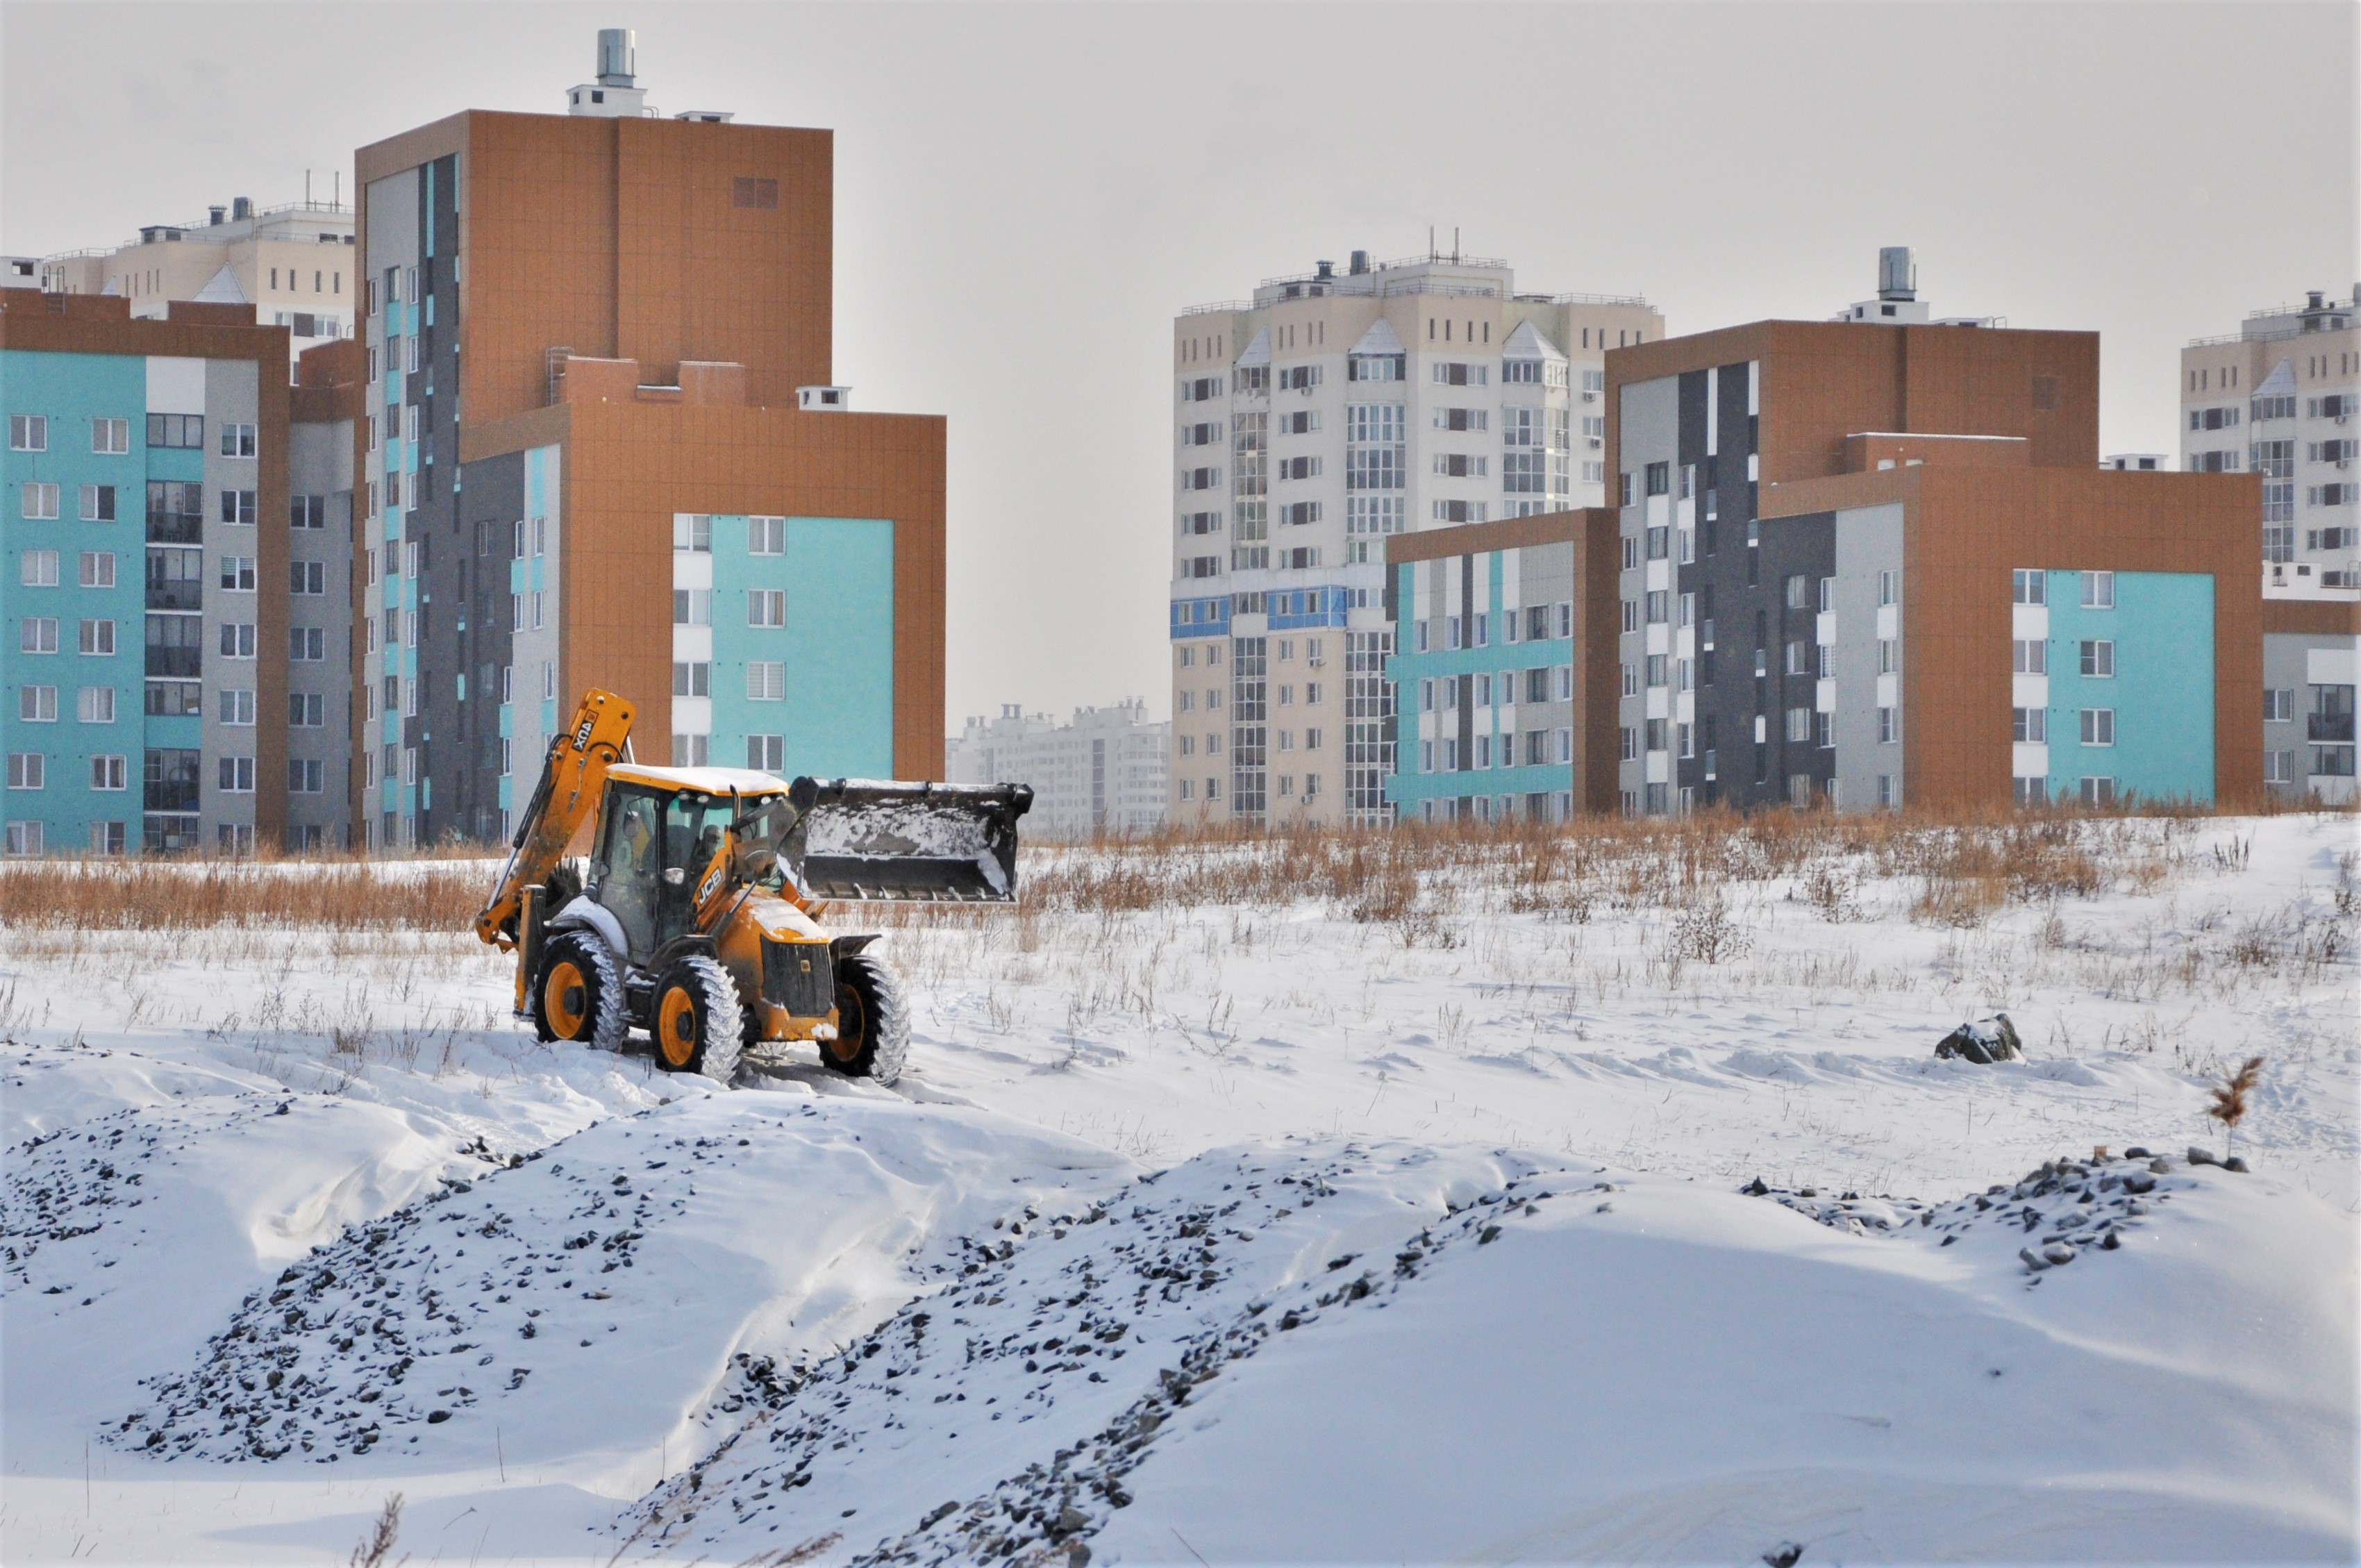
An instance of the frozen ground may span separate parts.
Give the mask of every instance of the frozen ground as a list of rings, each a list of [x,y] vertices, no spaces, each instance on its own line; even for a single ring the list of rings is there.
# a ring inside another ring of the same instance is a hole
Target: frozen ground
[[[911,1073],[893,1093],[791,1066],[723,1093],[627,1057],[540,1046],[508,1019],[509,970],[470,938],[267,930],[0,933],[0,1556],[10,1562],[341,1563],[390,1491],[412,1561],[1029,1562],[1708,1561],[1801,1562],[2350,1559],[2356,1554],[2356,1021],[2353,817],[2275,817],[2113,847],[2098,887],[1957,916],[1938,888],[1861,860],[1638,896],[1609,878],[1521,894],[1443,872],[1376,915],[1333,896],[1231,898],[1217,873],[1137,899],[888,924],[917,1006]],[[2252,1175],[2187,1163],[2217,1070],[2254,1054],[2267,1064],[2238,1143]],[[2015,1020],[2028,1059],[1987,1068],[1932,1058],[1944,1031],[1999,1008]],[[1072,888],[1087,860],[1029,855],[1038,887]]]

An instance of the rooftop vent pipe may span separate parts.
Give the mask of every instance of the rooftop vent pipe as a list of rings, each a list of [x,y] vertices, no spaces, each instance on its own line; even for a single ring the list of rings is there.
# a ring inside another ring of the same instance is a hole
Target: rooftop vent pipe
[[[598,35],[598,81],[603,86],[629,88],[635,84],[635,49],[633,30],[623,28],[602,28]]]

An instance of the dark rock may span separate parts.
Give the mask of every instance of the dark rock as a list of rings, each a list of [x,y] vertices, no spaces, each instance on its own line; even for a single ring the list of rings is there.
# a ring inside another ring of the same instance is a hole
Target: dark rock
[[[2221,1163],[2221,1168],[2233,1173],[2247,1173],[2249,1168],[2242,1157],[2234,1156]]]
[[[1958,1058],[1977,1065],[1989,1065],[1999,1061],[2023,1059],[2023,1050],[2015,1029],[2005,1013],[1997,1013],[1993,1017],[1960,1025],[1938,1042],[1935,1051],[1938,1058]]]
[[[1805,1547],[1799,1543],[1786,1542],[1761,1554],[1761,1561],[1771,1568],[1793,1568],[1802,1556]]]
[[[1740,1190],[1742,1195],[1761,1196],[1768,1194],[1771,1189],[1758,1177]]]
[[[2125,1150],[2125,1158],[2135,1160],[2144,1160],[2152,1157],[2151,1151],[2142,1146],[2133,1146]]]
[[[2192,1146],[2187,1150],[2186,1157],[2187,1162],[2192,1166],[2204,1165],[2214,1165],[2220,1163],[2210,1152],[2199,1146]]]
[[[2021,1248],[2018,1255],[2029,1272],[2038,1272],[2046,1269],[2050,1266],[2044,1258],[2037,1256],[2028,1249]]]

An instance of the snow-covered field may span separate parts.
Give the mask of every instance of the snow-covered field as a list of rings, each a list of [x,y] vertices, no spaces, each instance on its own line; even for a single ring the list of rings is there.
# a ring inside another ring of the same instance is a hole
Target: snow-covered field
[[[760,1070],[730,1091],[624,1057],[541,1045],[509,1018],[510,969],[467,936],[392,929],[64,929],[19,920],[1,933],[0,1559],[247,1563],[343,1562],[392,1492],[412,1562],[1219,1563],[1531,1562],[2349,1561],[2356,1554],[2356,1228],[2361,1199],[2356,818],[2332,816],[2072,826],[2083,872],[1985,876],[1901,841],[1787,856],[1742,833],[1562,857],[1468,846],[1352,882],[1267,845],[1027,852],[1023,910],[881,916],[916,1003],[911,1072],[890,1092],[799,1064]],[[2207,1091],[2249,1056],[2265,1059],[2231,1172],[2185,1157],[2223,1142]],[[1982,1067],[1933,1056],[1947,1030],[2004,1009],[2027,1058]]]

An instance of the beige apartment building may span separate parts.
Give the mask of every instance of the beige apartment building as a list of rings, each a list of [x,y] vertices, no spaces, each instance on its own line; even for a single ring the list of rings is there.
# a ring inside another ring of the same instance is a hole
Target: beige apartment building
[[[79,251],[41,258],[39,285],[46,292],[126,297],[134,319],[164,319],[171,302],[254,305],[258,324],[290,328],[291,363],[307,348],[352,334],[357,288],[353,209],[337,202],[302,202],[258,211],[242,196],[228,206],[211,207],[204,222],[142,226],[137,237],[116,247]]]
[[[1605,494],[1605,352],[1664,337],[1664,317],[1637,296],[1519,293],[1507,261],[1434,254],[1386,263],[1356,250],[1344,269],[1323,260],[1312,273],[1266,280],[1249,299],[1190,308],[1174,319],[1173,574],[1170,614],[1173,708],[1169,799],[1174,820],[1375,825],[1392,819],[1384,794],[1394,749],[1385,562],[1389,536],[1601,504]]]
[[[2312,291],[2302,306],[2280,306],[2252,313],[2236,334],[2191,342],[2180,355],[2183,468],[2192,472],[2257,472],[2263,481],[2260,532],[2266,590],[2361,589],[2361,286],[2345,300]]]

